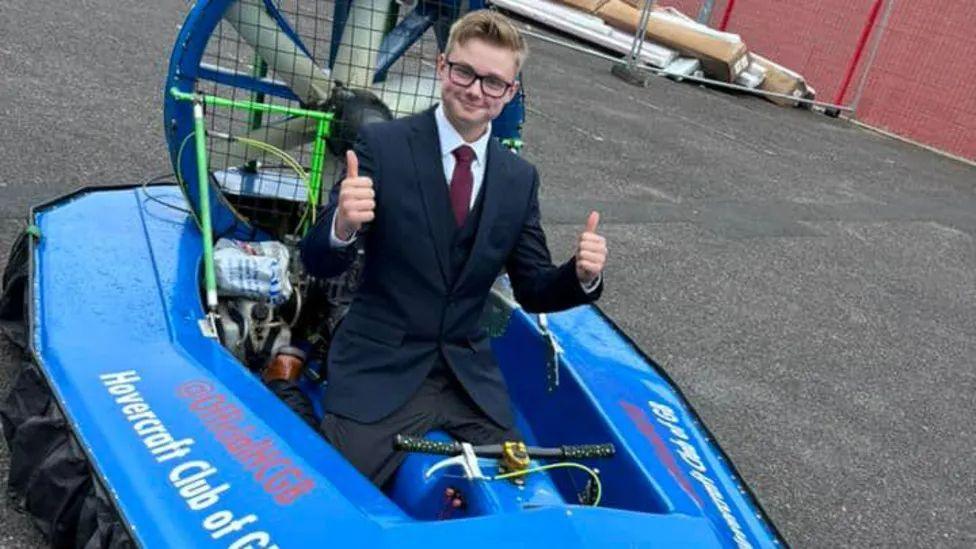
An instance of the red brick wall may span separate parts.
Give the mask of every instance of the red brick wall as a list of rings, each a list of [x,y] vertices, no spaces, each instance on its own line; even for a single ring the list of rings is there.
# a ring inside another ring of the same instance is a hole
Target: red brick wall
[[[873,63],[867,68],[868,54],[866,50],[859,70],[847,91],[844,103],[849,104],[855,99],[859,81],[866,71],[867,82],[857,108],[856,119],[970,159],[976,159],[976,2],[972,0],[896,0]],[[736,0],[727,30],[741,35],[750,49],[803,74],[817,90],[819,99],[831,102],[835,99],[874,0]],[[672,5],[693,17],[697,15],[703,0],[658,0],[659,5]],[[710,24],[717,28],[729,0],[716,0]]]

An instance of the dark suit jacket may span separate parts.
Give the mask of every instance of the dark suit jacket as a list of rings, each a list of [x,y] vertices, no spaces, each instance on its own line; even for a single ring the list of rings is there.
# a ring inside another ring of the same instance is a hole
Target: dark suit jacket
[[[514,421],[505,383],[491,351],[487,334],[479,322],[493,282],[504,267],[508,271],[516,299],[530,313],[562,310],[597,299],[603,288],[586,295],[576,277],[574,259],[557,268],[552,264],[540,221],[538,198],[539,177],[534,167],[493,140],[488,145],[486,171],[481,190],[481,214],[473,246],[465,262],[452,273],[450,252],[456,230],[443,171],[435,118],[432,110],[411,117],[365,127],[356,146],[361,175],[372,176],[376,197],[376,217],[359,238],[364,238],[365,256],[361,285],[346,316],[334,336],[330,352],[325,410],[364,423],[376,422],[406,403],[442,357],[477,405],[494,421],[507,429]],[[353,247],[333,249],[329,241],[340,185],[335,186],[319,220],[302,243],[302,258],[311,275],[333,277],[346,269],[354,257]]]

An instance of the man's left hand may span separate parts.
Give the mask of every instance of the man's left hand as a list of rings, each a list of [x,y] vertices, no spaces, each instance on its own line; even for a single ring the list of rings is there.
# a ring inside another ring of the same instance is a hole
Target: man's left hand
[[[599,212],[591,211],[585,229],[580,235],[575,256],[576,260],[576,273],[579,280],[584,286],[591,284],[598,278],[604,269],[607,253],[606,239],[595,232],[599,221]]]

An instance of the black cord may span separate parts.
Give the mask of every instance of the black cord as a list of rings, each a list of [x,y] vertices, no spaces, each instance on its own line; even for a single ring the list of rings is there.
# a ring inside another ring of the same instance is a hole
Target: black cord
[[[148,192],[148,186],[153,184],[162,183],[178,184],[174,181],[168,180],[172,175],[171,173],[162,173],[146,180],[140,184],[140,188],[143,194],[146,198],[163,206],[183,213],[192,215],[192,211],[184,207],[167,202],[153,195]]]

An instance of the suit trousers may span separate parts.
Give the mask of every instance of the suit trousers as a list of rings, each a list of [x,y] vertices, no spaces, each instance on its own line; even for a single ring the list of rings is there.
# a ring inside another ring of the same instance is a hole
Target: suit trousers
[[[492,421],[473,401],[447,366],[441,362],[431,373],[407,403],[389,415],[374,423],[361,423],[352,419],[326,413],[320,427],[327,440],[360,472],[380,488],[389,480],[406,457],[406,452],[395,451],[393,447],[396,434],[423,436],[434,430],[442,429],[457,440],[475,445],[494,444],[523,438],[514,426],[506,429]]]

